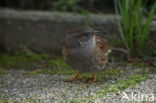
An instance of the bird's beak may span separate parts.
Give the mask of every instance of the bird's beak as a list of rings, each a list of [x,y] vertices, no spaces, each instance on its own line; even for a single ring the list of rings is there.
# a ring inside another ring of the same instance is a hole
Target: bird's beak
[[[80,40],[79,42],[79,43],[82,48],[83,44]]]
[[[94,30],[94,33],[98,33],[100,31]]]

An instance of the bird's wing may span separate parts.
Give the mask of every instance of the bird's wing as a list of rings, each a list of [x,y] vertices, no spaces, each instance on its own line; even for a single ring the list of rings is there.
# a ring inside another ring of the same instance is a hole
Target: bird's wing
[[[108,55],[110,52],[110,46],[107,40],[106,40],[102,37],[98,35],[95,35],[96,45],[94,49],[95,57],[95,59],[98,64],[101,68],[104,68],[106,63],[107,63],[108,59]]]
[[[65,38],[63,43],[63,47],[62,51],[64,58],[68,55],[70,54],[71,50],[67,45],[66,40],[66,38]]]
[[[110,46],[107,40],[106,40],[102,37],[98,35],[95,35],[96,45],[98,49],[102,52],[107,53],[105,52],[109,52],[110,48]]]

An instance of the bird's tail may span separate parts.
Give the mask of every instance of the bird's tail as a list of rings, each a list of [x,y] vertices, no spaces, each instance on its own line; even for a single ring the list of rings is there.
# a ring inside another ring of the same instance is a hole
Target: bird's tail
[[[111,47],[111,51],[117,51],[122,52],[126,54],[128,54],[128,51],[125,49],[121,48]]]

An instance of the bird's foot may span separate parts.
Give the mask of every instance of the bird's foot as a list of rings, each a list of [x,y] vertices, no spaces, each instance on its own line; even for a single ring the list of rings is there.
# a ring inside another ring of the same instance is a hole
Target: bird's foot
[[[94,77],[92,81],[91,82],[91,83],[95,83],[96,81],[96,71],[94,74]]]
[[[79,75],[79,71],[78,71],[75,76],[74,78],[68,79],[67,78],[66,82],[72,82],[77,80]]]

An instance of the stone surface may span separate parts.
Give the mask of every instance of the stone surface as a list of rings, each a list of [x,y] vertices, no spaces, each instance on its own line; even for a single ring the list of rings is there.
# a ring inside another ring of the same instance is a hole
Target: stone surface
[[[116,21],[120,18],[114,15],[110,15],[98,14],[99,15],[92,14],[85,16],[77,14],[61,13],[54,12],[36,11],[20,11],[8,9],[1,9],[0,12],[0,49],[7,50],[5,51],[10,51],[19,49],[24,48],[28,48],[33,51],[48,52],[50,53],[61,54],[61,46],[64,36],[72,29],[76,27],[82,26],[86,24],[88,24],[93,28],[99,31],[102,36],[109,40],[112,44],[116,43],[119,39],[118,30],[116,25]],[[153,40],[151,41],[154,47],[156,47],[154,45],[156,41],[156,37],[154,35],[156,32],[153,28],[152,34],[152,36],[151,34]],[[152,27],[154,28],[156,27],[156,23],[154,21]]]
[[[103,82],[95,84],[86,83],[78,81],[76,82],[71,83],[65,82],[65,78],[68,78],[67,75],[62,75],[42,74],[36,75],[24,74],[28,72],[29,71],[19,70],[10,70],[9,69],[8,74],[2,75],[4,74],[0,74],[0,103],[78,103],[73,101],[79,101],[79,103],[138,103],[142,103],[142,101],[137,101],[140,99],[134,100],[129,99],[131,100],[122,99],[124,91],[127,94],[129,98],[131,98],[130,94],[132,93],[137,94],[141,93],[142,94],[150,94],[154,95],[154,101],[150,102],[147,99],[146,102],[147,103],[156,103],[156,76],[155,74],[151,74],[149,79],[140,83],[136,84],[136,86],[130,86],[129,88],[122,90],[117,91],[119,92],[110,92],[105,95],[101,97],[98,97],[97,92],[100,91],[104,90],[107,85],[113,83],[117,80],[104,80]],[[132,68],[127,66],[123,69],[131,70]],[[126,78],[121,76],[118,80],[121,80],[121,78]],[[86,97],[90,95],[94,96],[92,97]],[[141,69],[143,68],[138,68]]]

